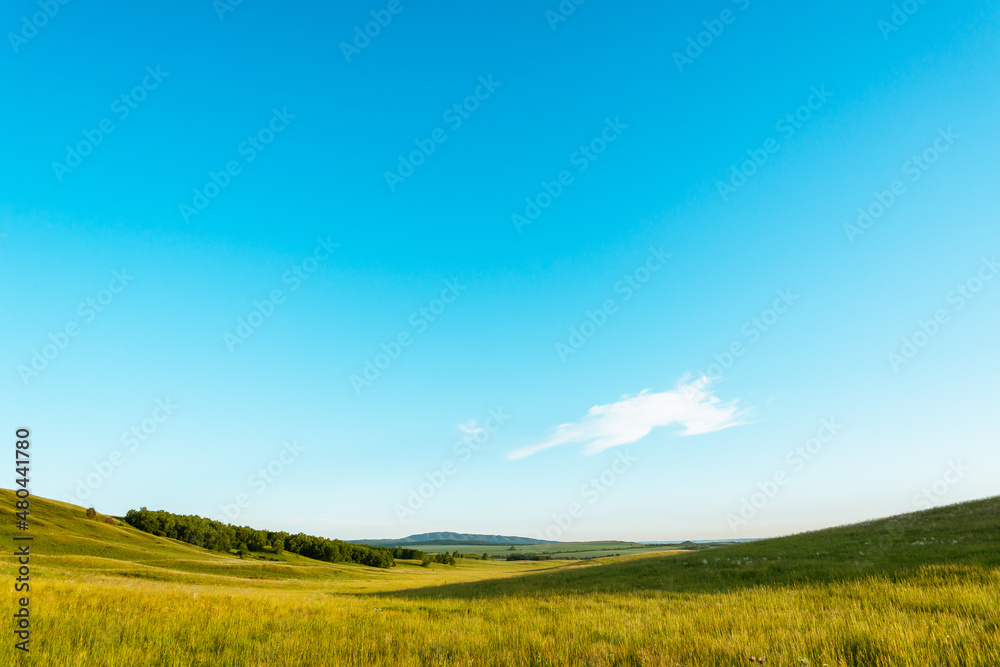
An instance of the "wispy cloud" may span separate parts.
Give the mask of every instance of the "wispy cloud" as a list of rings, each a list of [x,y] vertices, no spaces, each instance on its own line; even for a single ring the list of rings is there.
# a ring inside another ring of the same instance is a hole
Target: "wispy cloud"
[[[653,428],[674,425],[681,427],[680,437],[713,432],[741,424],[748,411],[739,409],[737,399],[724,403],[714,395],[707,378],[690,381],[685,377],[674,390],[654,393],[647,389],[634,396],[625,396],[617,402],[592,407],[582,420],[560,425],[552,435],[537,443],[516,450],[507,457],[512,460],[521,459],[552,447],[568,444],[585,444],[584,454],[591,455],[613,447],[633,443],[648,435]]]

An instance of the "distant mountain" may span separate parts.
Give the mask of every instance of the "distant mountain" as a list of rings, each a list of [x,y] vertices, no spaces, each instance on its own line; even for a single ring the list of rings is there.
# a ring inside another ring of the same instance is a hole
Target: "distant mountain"
[[[475,546],[504,545],[526,545],[553,544],[557,542],[523,537],[458,533],[452,532],[434,532],[412,535],[397,539],[373,539],[353,540],[354,543],[375,546],[390,546],[416,544],[451,544]]]

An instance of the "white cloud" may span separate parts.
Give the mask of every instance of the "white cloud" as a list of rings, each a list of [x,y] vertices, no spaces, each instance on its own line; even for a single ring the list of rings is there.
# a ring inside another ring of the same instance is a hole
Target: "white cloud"
[[[613,447],[633,443],[648,435],[653,428],[674,425],[683,428],[678,435],[687,436],[713,432],[741,424],[746,412],[737,408],[737,399],[724,403],[712,393],[707,377],[692,381],[681,381],[675,390],[654,393],[644,390],[634,397],[625,396],[617,402],[592,407],[584,418],[577,422],[560,425],[552,435],[536,444],[517,449],[507,457],[512,460],[524,458],[548,448],[566,444],[585,444],[584,454],[591,455]]]

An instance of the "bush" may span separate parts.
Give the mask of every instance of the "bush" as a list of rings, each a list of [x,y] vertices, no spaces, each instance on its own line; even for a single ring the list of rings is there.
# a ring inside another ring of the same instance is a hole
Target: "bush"
[[[86,514],[87,518],[92,519],[94,519],[96,515],[96,509],[93,507],[91,507],[86,510]]]

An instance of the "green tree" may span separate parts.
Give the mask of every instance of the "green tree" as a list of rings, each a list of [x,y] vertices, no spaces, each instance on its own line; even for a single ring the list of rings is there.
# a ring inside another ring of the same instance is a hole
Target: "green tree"
[[[482,555],[482,560],[485,560],[483,561],[489,560],[489,557],[488,553],[484,552]]]
[[[215,550],[228,554],[230,553],[233,547],[230,536],[224,533],[218,539],[215,544]]]
[[[252,531],[247,535],[246,542],[251,552],[252,551],[262,551],[266,539],[266,535],[262,535],[260,531]]]
[[[395,565],[393,550],[383,547],[373,547],[302,534],[290,535],[285,532],[269,532],[244,526],[236,526],[196,516],[171,514],[163,511],[150,511],[144,507],[138,510],[129,510],[124,518],[127,524],[150,534],[172,538],[205,548],[230,553],[234,545],[238,545],[243,551],[240,555],[245,556],[255,551],[263,551],[266,544],[277,551],[284,551],[330,562],[352,562],[374,567],[390,568]],[[404,557],[418,559],[424,555],[420,550],[408,550]]]

